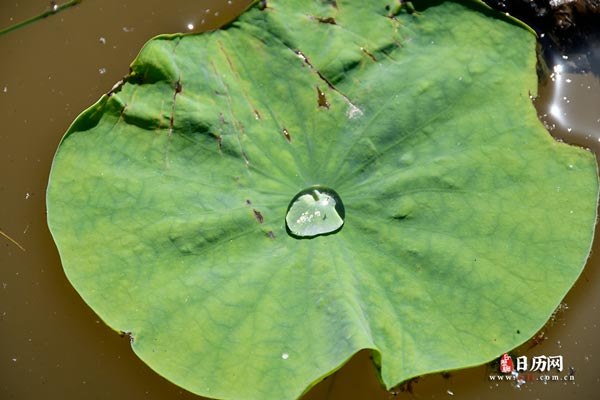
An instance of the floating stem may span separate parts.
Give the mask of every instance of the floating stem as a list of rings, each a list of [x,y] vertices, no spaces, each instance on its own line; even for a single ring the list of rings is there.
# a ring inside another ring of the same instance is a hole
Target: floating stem
[[[1,230],[0,231],[0,235],[4,237],[18,247],[20,250],[25,251],[26,251],[24,247],[21,245],[15,240]]]
[[[31,18],[8,27],[0,30],[0,36],[15,30],[26,26],[32,23],[57,13],[63,10],[78,4],[83,0],[72,0],[57,6],[56,2],[51,2],[50,9],[37,16]]]

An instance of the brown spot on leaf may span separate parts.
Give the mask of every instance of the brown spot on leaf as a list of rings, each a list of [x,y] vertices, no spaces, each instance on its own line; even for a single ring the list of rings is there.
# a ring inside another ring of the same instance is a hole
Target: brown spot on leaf
[[[336,25],[337,24],[335,18],[331,17],[315,17],[316,20],[321,23]]]
[[[360,50],[364,53],[375,62],[377,62],[375,56],[366,49],[364,47],[360,47]]]
[[[330,104],[329,104],[323,91],[317,86],[318,104],[319,107],[323,107],[328,109],[330,108]]]
[[[253,208],[253,213],[255,218],[259,224],[262,224],[264,222],[264,218],[263,216],[258,210],[254,209]]]
[[[344,94],[337,89],[323,74],[312,65],[307,57],[301,51],[297,50],[293,50],[296,55],[315,73],[316,73],[321,80],[326,83],[329,88],[339,93],[348,104],[349,106],[349,110],[347,113],[348,117],[352,119],[363,114],[363,112]]]
[[[275,239],[275,235],[274,235],[273,231],[268,231],[267,235],[268,235],[269,238],[273,240]]]
[[[284,136],[288,142],[291,142],[291,137],[289,131],[285,128],[283,128],[282,131]]]

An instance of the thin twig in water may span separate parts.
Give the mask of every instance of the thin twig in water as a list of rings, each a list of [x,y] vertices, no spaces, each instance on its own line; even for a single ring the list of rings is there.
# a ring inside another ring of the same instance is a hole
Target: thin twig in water
[[[15,240],[1,230],[0,231],[0,235],[4,237],[18,247],[23,251],[26,251],[26,249],[22,246]]]
[[[13,25],[6,28],[0,29],[0,36],[10,32],[28,25],[32,23],[57,13],[65,9],[73,6],[78,4],[83,0],[72,0],[58,6],[54,1],[50,4],[50,9],[39,15]]]

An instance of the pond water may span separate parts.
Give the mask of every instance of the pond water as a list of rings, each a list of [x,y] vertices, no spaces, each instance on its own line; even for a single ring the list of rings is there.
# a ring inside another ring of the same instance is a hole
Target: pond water
[[[128,66],[145,42],[153,36],[162,33],[214,28],[246,7],[246,1],[135,0],[114,2],[84,0],[81,4],[21,29],[0,37],[0,119],[5,123],[0,133],[0,230],[10,238],[0,236],[0,399],[115,399],[196,399],[200,398],[161,378],[135,356],[126,337],[121,337],[105,325],[80,298],[64,276],[56,249],[46,226],[45,211],[45,192],[49,170],[54,152],[63,134],[76,116],[94,102],[128,72]],[[517,351],[530,357],[541,355],[563,355],[565,370],[562,375],[574,374],[574,381],[547,382],[526,382],[518,389],[514,383],[490,381],[489,374],[497,374],[497,367],[485,366],[423,377],[391,393],[380,387],[366,351],[361,352],[339,371],[312,389],[304,398],[312,400],[337,399],[445,399],[449,398],[472,399],[534,399],[595,398],[600,387],[599,314],[597,308],[600,303],[600,241],[596,240],[592,256],[586,268],[553,320],[534,341]],[[600,83],[597,76],[574,74],[551,64],[554,80],[547,78],[536,103],[542,119],[556,137],[591,148],[600,155]],[[0,1],[0,28],[49,10],[49,1]]]

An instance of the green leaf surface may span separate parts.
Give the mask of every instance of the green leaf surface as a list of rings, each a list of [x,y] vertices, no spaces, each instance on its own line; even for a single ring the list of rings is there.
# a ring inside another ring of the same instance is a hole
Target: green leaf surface
[[[589,152],[554,141],[538,120],[529,96],[536,88],[534,35],[521,25],[472,1],[431,3],[411,14],[401,11],[395,17],[391,1],[268,0],[267,9],[253,7],[227,28],[207,34],[159,36],[146,44],[123,82],[77,118],[66,134],[55,156],[48,189],[48,221],[67,275],[78,292],[109,326],[131,334],[133,350],[159,374],[197,394],[224,399],[295,399],[361,349],[373,349],[383,384],[388,388],[416,375],[482,364],[525,341],[543,325],[579,275],[588,256],[595,222],[598,186],[595,159]],[[332,188],[343,202],[345,217],[329,206],[321,209],[307,199],[296,219],[326,211],[343,220],[323,223],[329,234],[306,237],[289,232],[285,219],[299,193],[314,186]]]

